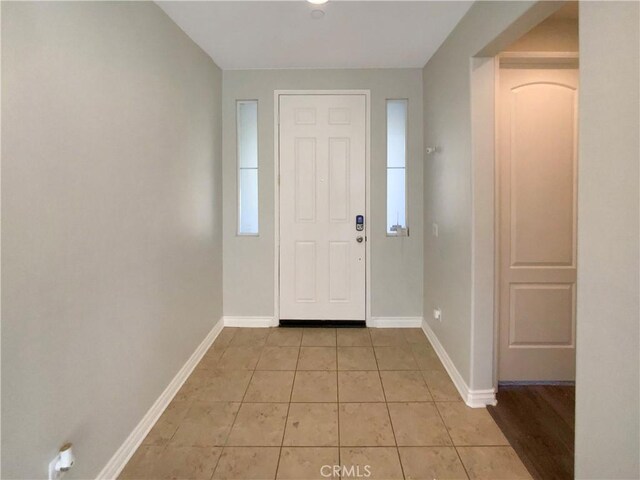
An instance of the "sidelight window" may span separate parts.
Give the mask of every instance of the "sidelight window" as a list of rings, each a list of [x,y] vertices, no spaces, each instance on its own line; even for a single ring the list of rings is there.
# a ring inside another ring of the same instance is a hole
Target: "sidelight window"
[[[407,223],[406,160],[407,156],[407,121],[408,101],[404,99],[388,99],[387,105],[387,234],[402,236],[408,234]]]
[[[258,136],[257,101],[253,100],[237,101],[236,113],[237,117],[237,140],[238,194],[237,198],[238,206],[238,235],[258,235],[258,218],[259,214],[258,203]]]

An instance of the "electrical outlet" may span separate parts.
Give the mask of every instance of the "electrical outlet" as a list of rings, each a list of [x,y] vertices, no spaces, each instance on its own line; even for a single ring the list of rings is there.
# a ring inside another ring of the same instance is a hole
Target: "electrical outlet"
[[[438,320],[438,321],[442,322],[442,312],[440,308],[437,308],[433,310],[433,315],[434,319]]]
[[[438,152],[439,150],[440,149],[436,146],[427,146],[425,149],[427,155],[430,155]]]

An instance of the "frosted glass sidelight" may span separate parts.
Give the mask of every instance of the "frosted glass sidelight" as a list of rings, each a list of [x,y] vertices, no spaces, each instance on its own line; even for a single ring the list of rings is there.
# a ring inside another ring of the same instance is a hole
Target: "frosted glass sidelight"
[[[387,100],[387,234],[396,234],[406,231],[407,226],[406,197],[407,199],[406,188],[407,120],[408,103],[406,99]]]
[[[405,201],[406,187],[405,168],[391,168],[387,170],[387,229],[388,233],[396,233],[397,225],[406,229],[406,208]]]
[[[258,135],[257,100],[243,100],[237,102],[237,153],[238,175],[238,234],[243,235],[258,235]]]
[[[251,169],[240,169],[239,186],[239,209],[240,213],[239,226],[239,233],[244,234],[258,234],[258,169]]]

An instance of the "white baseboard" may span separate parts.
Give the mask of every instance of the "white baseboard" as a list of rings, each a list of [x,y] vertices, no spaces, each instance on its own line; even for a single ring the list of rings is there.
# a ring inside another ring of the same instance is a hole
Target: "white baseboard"
[[[111,480],[117,478],[131,457],[135,452],[151,429],[207,351],[222,330],[224,325],[223,321],[219,320],[165,389],[124,442],[97,476],[97,480]]]
[[[261,328],[274,327],[279,325],[278,321],[272,317],[248,316],[223,316],[224,326],[228,327]],[[421,328],[422,324],[422,317],[372,317],[367,323],[367,327],[380,328]]]
[[[491,388],[492,389],[476,390],[469,390],[468,393],[467,399],[465,402],[467,405],[473,408],[483,408],[490,405],[493,406],[497,405],[496,393],[495,389]]]
[[[422,323],[422,329],[432,345],[435,351],[457,389],[467,406],[474,408],[483,408],[489,405],[497,405],[495,389],[471,390],[466,383],[450,358],[436,335],[428,324],[425,319]]]
[[[231,327],[258,328],[264,328],[278,326],[278,321],[271,317],[247,316],[223,316],[224,326]]]
[[[422,324],[422,317],[372,317],[367,324],[368,327],[379,328],[421,328]]]

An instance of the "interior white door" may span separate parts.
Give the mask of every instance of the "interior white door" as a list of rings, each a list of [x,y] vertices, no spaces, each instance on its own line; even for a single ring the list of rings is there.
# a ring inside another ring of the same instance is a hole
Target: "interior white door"
[[[502,68],[500,72],[499,117],[500,201],[500,326],[499,381],[569,381],[575,378],[576,225],[577,118],[578,74],[577,69],[524,69]]]
[[[280,256],[280,318],[308,320],[365,320],[365,253],[366,231],[356,230],[356,216],[361,215],[366,219],[366,101],[364,95],[279,95],[279,146],[280,196],[279,200]]]

